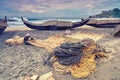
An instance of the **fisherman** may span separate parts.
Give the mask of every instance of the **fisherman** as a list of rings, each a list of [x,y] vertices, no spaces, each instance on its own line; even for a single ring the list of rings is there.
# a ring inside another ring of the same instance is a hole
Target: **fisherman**
[[[65,32],[65,35],[71,35],[71,32],[69,28],[67,28]]]

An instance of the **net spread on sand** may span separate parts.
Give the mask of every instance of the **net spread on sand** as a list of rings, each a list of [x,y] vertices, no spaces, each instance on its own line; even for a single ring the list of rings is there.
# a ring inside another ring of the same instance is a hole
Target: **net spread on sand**
[[[29,41],[28,42],[33,45],[38,47],[42,47],[49,51],[50,52],[52,52],[55,47],[60,46],[60,44],[64,42],[65,38],[62,38],[64,37],[57,35],[59,36],[54,36],[47,38],[49,39],[43,40],[38,40],[36,39]]]
[[[95,40],[93,41],[97,41],[102,38],[106,36],[107,35],[101,34],[89,33],[80,33],[80,32],[70,35],[68,35],[65,37],[70,39],[71,38],[81,40],[85,38],[89,38]]]
[[[63,74],[71,73],[74,77],[79,78],[84,78],[88,76],[95,71],[97,62],[96,62],[95,58],[97,57],[101,58],[100,57],[104,58],[102,57],[106,57],[104,48],[101,46],[95,43],[96,42],[91,39],[83,39],[82,41],[81,39],[81,44],[82,42],[87,46],[81,47],[76,47],[75,43],[74,42],[72,47],[67,46],[69,47],[65,47],[61,49],[67,48],[66,49],[66,51],[70,49],[71,48],[72,53],[61,52],[65,54],[56,55],[55,52],[56,54],[56,50],[53,52],[51,57],[50,61],[54,68],[58,73]],[[74,52],[77,52],[72,49],[75,48],[73,49],[78,48],[83,50],[83,53],[78,53],[83,55],[77,56],[80,58],[78,59],[77,59]],[[68,56],[64,55],[66,54],[71,54]],[[63,59],[58,59],[59,57],[63,58]],[[60,60],[63,62],[61,64]],[[60,46],[59,46],[60,48],[62,47]],[[58,50],[59,52],[59,49]],[[76,58],[73,58],[74,57]],[[76,61],[77,60],[79,61]],[[67,64],[68,63],[70,64]]]
[[[97,62],[95,60],[96,57],[106,57],[104,48],[101,46],[95,43],[95,42],[103,37],[103,35],[93,34],[85,34],[77,33],[70,36],[62,36],[60,35],[52,36],[45,40],[40,40],[32,38],[33,39],[28,39],[27,43],[28,42],[32,45],[39,47],[42,47],[49,51],[51,54],[52,52],[51,56],[50,61],[52,65],[57,72],[61,74],[71,73],[74,77],[79,78],[84,78],[91,74],[96,68],[96,64]],[[22,45],[24,41],[23,37],[16,37],[18,38],[14,38],[11,40],[6,41],[7,42],[11,44],[19,44],[16,42],[20,40],[20,41]],[[62,52],[64,54],[59,54],[54,52],[56,51],[60,53]],[[94,39],[89,39],[89,37],[92,38],[94,37]],[[55,49],[57,46],[57,50]],[[66,43],[69,42],[70,44]],[[11,43],[10,41],[11,41],[13,42]],[[67,41],[66,39],[67,37]],[[71,38],[68,38],[69,37]]]
[[[96,68],[95,54],[89,54],[91,55],[84,56],[81,58],[80,63],[73,65],[70,69],[71,75],[72,75],[77,78],[84,78],[91,74],[92,73],[93,73]]]
[[[23,40],[25,38],[18,36],[16,36],[10,39],[8,39],[4,42],[10,45],[19,45],[24,43]]]
[[[90,33],[92,34],[84,33],[75,33],[75,34],[64,36],[60,35],[52,36],[47,39],[43,40],[38,39],[30,40],[26,41],[32,45],[39,47],[43,47],[44,48],[50,52],[52,52],[54,48],[59,47],[57,46],[61,46],[59,45],[65,42],[77,42],[85,38],[90,38],[94,40],[95,41],[96,41],[104,37],[105,37],[105,35],[99,34],[94,34]]]
[[[60,46],[60,44],[66,41],[68,42],[68,41],[72,42],[70,41],[77,42],[85,38],[90,38],[94,40],[95,41],[96,41],[106,36],[102,34],[87,33],[78,33],[80,32],[73,34],[65,36],[59,35],[52,36],[45,40],[36,39],[29,41],[28,42],[35,46],[42,47],[48,50],[49,51],[53,51],[50,49],[53,49],[58,46]],[[16,45],[23,44],[24,43],[23,39],[24,41],[24,37],[23,37],[18,36],[14,37],[5,41],[5,43],[9,44],[10,45]]]

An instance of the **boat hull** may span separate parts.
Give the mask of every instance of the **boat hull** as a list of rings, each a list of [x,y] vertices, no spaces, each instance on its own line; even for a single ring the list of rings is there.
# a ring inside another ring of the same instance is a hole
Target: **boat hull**
[[[98,28],[114,28],[120,24],[120,19],[116,20],[100,20],[90,19],[87,23],[87,25],[92,26]]]
[[[89,21],[87,20],[83,21],[74,23],[66,21],[49,21],[45,22],[42,24],[38,24],[32,23],[28,21],[26,21],[22,18],[21,18],[24,24],[28,27],[32,29],[43,30],[65,30],[69,28],[69,29],[79,27],[87,23]]]
[[[4,32],[7,27],[8,27],[7,20],[6,16],[5,15],[5,19],[0,21],[0,34]]]
[[[5,26],[4,28],[0,28],[0,34],[4,32],[6,28]]]
[[[71,28],[69,27],[62,27],[50,26],[37,26],[29,24],[24,23],[26,26],[32,29],[43,30],[64,30],[68,28]]]

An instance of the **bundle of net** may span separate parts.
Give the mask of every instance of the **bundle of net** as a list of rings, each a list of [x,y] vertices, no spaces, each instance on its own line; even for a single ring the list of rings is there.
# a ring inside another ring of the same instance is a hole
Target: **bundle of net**
[[[72,65],[79,63],[82,55],[83,53],[82,52],[82,48],[85,46],[83,45],[79,42],[75,43],[67,42],[62,44],[58,47],[56,48],[55,48],[51,55],[52,55],[50,61],[52,64],[54,68],[58,73],[63,74],[70,73],[70,69]]]
[[[96,62],[95,58],[98,57],[105,57],[107,56],[103,53],[105,53],[105,49],[101,46],[95,43],[96,42],[91,39],[85,38],[87,39],[82,39],[81,41],[72,43],[68,42],[70,43],[67,42],[60,45],[59,47],[55,48],[54,52],[51,54],[51,58],[50,61],[52,64],[55,70],[56,71],[61,74],[71,73],[75,78],[84,78],[86,77],[95,71],[97,62]]]

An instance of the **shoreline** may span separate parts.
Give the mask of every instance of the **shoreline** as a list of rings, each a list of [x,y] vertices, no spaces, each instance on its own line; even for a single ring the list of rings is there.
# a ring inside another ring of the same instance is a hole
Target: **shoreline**
[[[4,31],[22,31],[31,30],[33,30],[27,27],[21,26],[19,27],[6,27],[8,28]]]
[[[16,29],[20,30],[33,30],[25,26],[17,26],[19,27],[15,26],[9,26],[11,27],[7,27],[7,29],[8,31],[13,30],[18,30]],[[96,28],[91,26],[85,25],[77,28],[74,29],[82,29],[80,28],[88,29],[93,30],[91,29],[96,29]],[[23,28],[24,28],[25,29],[23,29]]]

